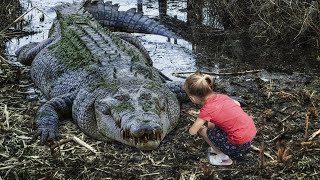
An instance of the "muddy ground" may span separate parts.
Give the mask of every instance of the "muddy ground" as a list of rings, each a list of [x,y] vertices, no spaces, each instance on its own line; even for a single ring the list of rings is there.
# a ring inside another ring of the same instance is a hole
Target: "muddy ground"
[[[254,118],[258,131],[254,143],[244,161],[236,161],[233,165],[226,167],[211,166],[207,161],[207,144],[199,137],[191,137],[187,131],[195,117],[198,107],[188,104],[182,104],[181,119],[176,128],[164,139],[159,148],[153,151],[141,151],[116,142],[103,142],[94,140],[80,132],[78,128],[69,121],[63,121],[60,127],[61,139],[76,137],[90,145],[96,152],[73,141],[64,144],[53,149],[41,145],[37,142],[28,144],[36,128],[33,122],[33,118],[38,108],[44,101],[39,91],[35,90],[29,76],[29,68],[10,63],[10,59],[0,57],[0,179],[182,179],[319,179],[320,146],[319,135],[312,134],[320,130],[319,113],[320,99],[319,95],[320,83],[318,69],[319,59],[315,58],[308,59],[306,63],[303,57],[293,56],[289,58],[283,57],[271,58],[262,53],[260,57],[251,58],[245,62],[221,58],[221,62],[226,64],[218,74],[213,74],[216,78],[216,90],[224,94],[242,96],[247,102],[247,106],[243,109]],[[281,59],[290,59],[289,63],[281,60]],[[257,72],[250,72],[250,70],[260,70]]]
[[[68,121],[61,122],[60,130],[62,140],[75,136],[89,144],[98,153],[94,153],[89,149],[74,142],[69,142],[51,150],[45,146],[41,146],[39,142],[28,144],[35,129],[33,118],[37,109],[41,103],[41,94],[30,99],[30,94],[37,93],[29,89],[34,86],[30,80],[28,68],[9,64],[2,58],[0,66],[0,106],[1,110],[0,141],[0,178],[5,179],[271,179],[317,179],[319,175],[319,136],[312,138],[312,134],[320,129],[319,118],[319,88],[320,82],[317,75],[302,72],[289,74],[279,73],[274,73],[263,70],[257,73],[233,74],[228,76],[222,75],[216,82],[218,91],[232,95],[240,95],[247,100],[248,106],[243,108],[254,118],[258,131],[255,141],[244,162],[236,162],[230,167],[220,167],[209,165],[207,161],[207,146],[200,137],[193,137],[188,134],[187,130],[193,122],[197,107],[183,104],[180,123],[164,140],[158,149],[151,151],[142,151],[114,142],[107,143],[94,140],[81,133],[77,127]]]

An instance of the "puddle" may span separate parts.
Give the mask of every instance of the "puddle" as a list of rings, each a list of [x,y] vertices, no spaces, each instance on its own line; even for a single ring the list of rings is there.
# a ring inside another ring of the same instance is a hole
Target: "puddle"
[[[138,37],[142,42],[147,50],[148,50],[153,61],[154,66],[160,70],[166,75],[173,80],[182,80],[172,75],[172,73],[183,71],[188,71],[195,70],[195,59],[192,53],[192,44],[189,42],[182,39],[178,39],[176,44],[172,38],[169,42],[167,37],[158,35],[154,35],[135,33],[134,35]],[[24,17],[28,24],[23,29],[39,32],[35,34],[19,38],[14,38],[10,41],[6,43],[6,53],[10,56],[14,56],[15,51],[20,47],[31,42],[40,42],[47,38],[49,30],[56,15],[52,8],[53,7],[62,3],[71,2],[67,0],[22,0],[20,1],[25,12],[33,8],[35,8]],[[179,10],[185,6],[181,1],[170,3],[168,9],[167,14],[173,16],[175,15],[182,20],[186,19],[186,13]],[[144,15],[151,17],[159,16],[158,6],[158,2],[144,2],[143,7],[143,11]],[[117,2],[120,6],[119,10],[125,11],[131,8],[137,8],[137,1],[122,0],[113,1],[114,5]],[[80,2],[83,0],[73,0],[73,2]],[[44,20],[40,22],[40,20],[44,15]]]

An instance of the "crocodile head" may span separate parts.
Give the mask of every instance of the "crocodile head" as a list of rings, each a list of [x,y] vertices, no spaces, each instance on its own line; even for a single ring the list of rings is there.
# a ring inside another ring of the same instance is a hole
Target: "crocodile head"
[[[157,148],[162,140],[168,132],[174,128],[179,117],[179,105],[174,94],[165,88],[160,86],[150,88],[150,85],[142,85],[140,88],[132,87],[121,88],[111,96],[102,98],[96,101],[95,106],[95,114],[99,133],[106,137],[143,150],[149,150]]]

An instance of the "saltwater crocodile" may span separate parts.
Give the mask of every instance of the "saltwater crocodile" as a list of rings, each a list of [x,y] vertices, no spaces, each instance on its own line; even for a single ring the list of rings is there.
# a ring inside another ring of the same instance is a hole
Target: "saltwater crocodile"
[[[38,129],[36,137],[40,136],[41,144],[57,138],[59,121],[71,117],[81,130],[89,136],[103,141],[115,140],[140,149],[148,150],[157,148],[162,140],[175,126],[179,120],[180,109],[177,97],[163,81],[161,74],[151,65],[150,58],[141,44],[134,38],[128,35],[114,33],[104,28],[83,8],[83,4],[63,4],[55,8],[57,17],[52,26],[49,38],[40,43],[30,43],[17,51],[18,59],[22,64],[31,65],[31,78],[46,97],[48,101],[39,108],[35,118]],[[160,34],[171,36],[172,32],[165,30],[159,30]],[[140,23],[139,19],[132,18],[131,23]],[[151,28],[149,32],[154,32],[155,28]]]

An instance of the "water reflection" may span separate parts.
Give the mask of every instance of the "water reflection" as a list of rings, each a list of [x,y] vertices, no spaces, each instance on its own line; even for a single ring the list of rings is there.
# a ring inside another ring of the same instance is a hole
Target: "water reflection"
[[[198,69],[217,71],[220,69],[229,69],[229,71],[236,71],[240,68],[245,69],[266,69],[270,71],[291,73],[295,71],[319,73],[318,68],[320,67],[319,48],[318,44],[316,49],[293,47],[292,45],[288,46],[285,44],[274,44],[266,41],[264,45],[253,41],[260,41],[248,33],[249,29],[247,19],[238,19],[243,27],[234,28],[230,20],[232,18],[226,11],[230,8],[235,7],[227,7],[223,9],[221,4],[226,3],[231,6],[236,6],[236,1],[225,2],[209,0],[186,0],[186,21],[172,16],[162,16],[162,21],[177,30],[176,31],[181,33],[183,37],[192,43],[192,48],[193,52],[196,56],[196,64]]]
[[[221,66],[223,67],[226,63],[226,61],[231,59],[233,57],[227,57],[228,55],[240,57],[242,53],[238,51],[234,51],[238,54],[230,54],[230,50],[235,48],[226,47],[225,42],[230,39],[224,34],[224,27],[216,13],[213,13],[210,4],[213,1],[205,0],[186,0],[182,6],[178,7],[180,13],[183,13],[185,18],[184,19],[176,15],[173,16],[168,14],[166,10],[168,5],[171,3],[175,3],[175,1],[168,2],[165,0],[159,0],[159,14],[161,14],[160,19],[162,22],[171,27],[177,32],[185,39],[192,43],[192,53],[196,55],[196,69],[204,71],[212,71],[218,73]]]
[[[48,37],[48,33],[53,21],[56,16],[55,11],[51,8],[64,2],[59,0],[58,0],[20,0],[21,5],[25,12],[33,8],[33,10],[28,13],[24,18],[23,29],[26,31],[34,31],[38,33],[32,35],[16,38],[11,39],[6,45],[6,52],[10,55],[14,55],[14,52],[20,47],[31,42],[40,42]],[[72,0],[75,2],[80,2],[83,0]],[[68,2],[67,0],[64,1]]]

